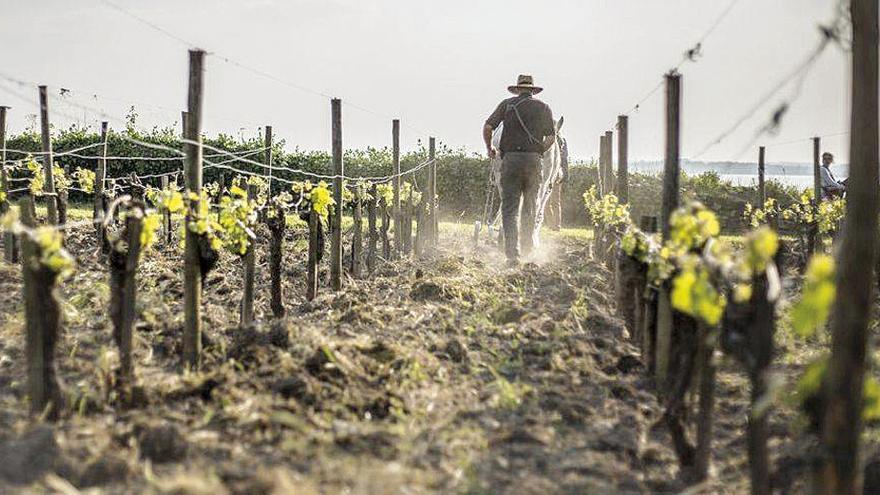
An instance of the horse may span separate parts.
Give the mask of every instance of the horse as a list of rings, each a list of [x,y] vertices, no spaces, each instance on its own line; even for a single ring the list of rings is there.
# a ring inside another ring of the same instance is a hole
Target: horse
[[[565,119],[561,117],[555,124],[556,132],[556,141],[543,155],[541,159],[542,179],[538,192],[535,215],[534,248],[537,248],[540,243],[540,231],[544,221],[546,207],[550,199],[554,187],[558,187],[568,172],[568,156],[566,139],[560,132]],[[499,241],[503,233],[501,226],[501,211],[500,198],[502,197],[501,178],[502,159],[498,155],[490,161],[489,195],[484,214],[484,221],[491,235],[493,231],[499,232]],[[503,124],[494,131],[492,138],[492,145],[498,150]],[[497,211],[493,208],[493,199],[496,195],[499,199]]]

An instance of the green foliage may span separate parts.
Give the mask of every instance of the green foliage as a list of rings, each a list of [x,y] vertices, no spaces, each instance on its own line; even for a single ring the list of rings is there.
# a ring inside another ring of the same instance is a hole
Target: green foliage
[[[802,229],[816,226],[819,234],[825,235],[835,231],[839,222],[845,214],[845,207],[846,203],[844,199],[837,199],[821,201],[817,208],[813,200],[814,196],[812,189],[806,189],[800,196],[798,201],[781,211],[783,219],[794,224]]]
[[[804,372],[795,384],[792,396],[795,402],[804,405],[820,394],[829,366],[829,356],[825,355],[815,360],[807,366]],[[865,375],[862,391],[862,418],[867,421],[873,421],[880,420],[880,383],[872,375]]]
[[[656,240],[651,239],[649,236],[633,225],[630,225],[624,234],[621,239],[621,247],[627,255],[643,263],[647,262],[651,249],[652,243],[656,243]]]
[[[838,225],[845,215],[846,211],[846,201],[843,199],[835,199],[833,200],[824,201],[819,205],[817,219],[819,233],[823,235],[830,234],[837,230]]]
[[[45,184],[45,175],[42,166],[29,155],[25,162],[25,165],[30,174],[29,189],[32,194],[36,196],[42,196]]]
[[[323,218],[325,218],[329,215],[330,207],[334,206],[336,203],[333,198],[330,190],[325,182],[321,181],[315,186],[311,188],[308,196],[313,211]]]
[[[203,189],[201,196],[191,191],[186,194],[189,202],[186,210],[188,218],[187,227],[190,231],[197,235],[202,236],[208,240],[211,250],[218,251],[223,248],[222,230],[222,226],[211,212],[212,203],[210,198],[207,193]],[[185,236],[182,236],[182,240],[185,240]]]
[[[700,320],[710,326],[719,324],[730,298],[741,304],[752,297],[752,280],[773,261],[779,246],[778,235],[766,226],[756,229],[747,235],[742,249],[734,251],[729,243],[719,237],[720,226],[714,213],[699,203],[693,202],[677,210],[671,215],[669,240],[659,249],[652,247],[652,243],[636,234],[632,226],[622,241],[622,249],[643,255],[648,267],[648,277],[650,282],[656,286],[667,280],[672,280],[671,303],[676,310]]]
[[[268,180],[258,176],[249,176],[246,182],[248,186],[254,188],[255,192],[255,197],[250,199],[256,202],[257,205],[265,205],[268,200],[268,194],[269,184]]]
[[[152,213],[144,216],[142,224],[142,229],[140,239],[141,247],[144,251],[148,249],[154,244],[156,237],[156,233],[162,222],[162,216],[156,213]]]
[[[91,170],[81,168],[77,168],[72,175],[79,185],[80,189],[87,193],[93,193],[94,191],[96,176],[95,172]]]
[[[717,325],[720,321],[726,306],[726,299],[716,288],[709,270],[697,257],[690,255],[681,262],[679,274],[674,279],[670,299],[672,306],[679,311],[699,319],[712,326]]]
[[[45,267],[52,271],[57,277],[66,278],[73,273],[75,266],[74,258],[70,254],[63,246],[63,237],[60,231],[50,226],[45,226],[36,228],[32,236],[39,249],[40,255],[39,262]]]
[[[377,199],[380,205],[383,205],[387,207],[391,206],[393,204],[394,194],[393,185],[386,183],[381,184],[377,184],[376,189]]]
[[[805,275],[800,299],[796,302],[791,311],[792,327],[798,335],[805,338],[813,336],[827,321],[831,308],[836,296],[836,287],[834,278],[835,272],[834,259],[821,253],[813,256],[809,263]]]
[[[779,247],[779,238],[775,231],[765,226],[755,230],[748,234],[744,242],[745,254],[743,261],[745,267],[749,272],[748,277],[764,270],[768,264],[775,257]]]
[[[180,192],[169,188],[161,191],[153,189],[148,190],[147,198],[161,211],[172,213],[185,213],[188,219],[187,228],[192,232],[207,239],[211,248],[216,251],[224,249],[238,255],[245,255],[255,235],[253,231],[258,218],[256,201],[248,198],[248,192],[234,184],[215,204],[204,189],[200,196],[192,192],[186,192],[186,202]],[[147,221],[154,222],[156,228],[160,223],[160,219],[145,218],[145,230]]]
[[[219,226],[218,231],[223,247],[235,254],[244,255],[247,251],[255,235],[253,229],[257,221],[256,201],[249,200],[246,191],[234,185],[229,190],[228,194],[221,197],[219,204],[218,222]]]
[[[161,190],[153,188],[148,188],[145,195],[147,200],[153,204],[158,210],[167,211],[171,214],[177,214],[183,212],[185,208],[184,198],[181,192],[169,185],[168,188]]]
[[[372,184],[364,179],[356,181],[352,191],[353,197],[362,202],[367,202],[372,200],[371,190]]]
[[[761,208],[754,208],[750,202],[746,204],[743,214],[744,218],[752,228],[756,228],[762,225],[773,223],[778,217],[781,211],[777,202],[774,198],[768,198]]]
[[[55,188],[55,192],[64,192],[68,190],[71,184],[70,179],[66,175],[63,168],[56,163],[53,166],[53,181]]]
[[[686,206],[675,210],[670,217],[670,236],[667,244],[672,253],[683,254],[694,249],[700,249],[710,238],[717,237],[720,233],[720,225],[715,214],[701,203],[693,202]]]
[[[294,198],[290,191],[285,190],[278,193],[273,194],[273,197],[268,200],[269,207],[266,212],[267,218],[272,219],[278,218],[279,216],[283,217],[286,213],[293,205]]]
[[[11,209],[0,218],[0,229],[5,230],[17,235],[26,235],[35,243],[39,252],[38,263],[52,272],[56,278],[64,279],[73,274],[75,267],[75,261],[72,255],[64,248],[62,233],[53,226],[43,226],[32,229],[24,226],[19,220],[18,210]]]
[[[331,192],[327,183],[323,181],[314,184],[310,181],[299,181],[292,184],[291,189],[295,197],[298,196],[302,206],[313,211],[323,218],[327,218],[330,212],[330,208],[336,204]]]
[[[494,401],[496,406],[505,409],[514,409],[522,405],[523,397],[531,391],[531,387],[524,384],[518,384],[512,383],[500,374],[491,366],[487,367],[495,379],[494,385],[495,391]]]
[[[414,204],[418,204],[421,200],[422,196],[421,192],[415,190],[412,182],[404,181],[401,184],[401,201],[404,203],[409,203],[410,201]]]
[[[596,186],[591,186],[583,195],[583,200],[589,217],[594,225],[598,225],[610,230],[621,231],[625,229],[631,222],[629,209],[628,205],[620,203],[617,197],[613,194],[607,194],[599,198]]]

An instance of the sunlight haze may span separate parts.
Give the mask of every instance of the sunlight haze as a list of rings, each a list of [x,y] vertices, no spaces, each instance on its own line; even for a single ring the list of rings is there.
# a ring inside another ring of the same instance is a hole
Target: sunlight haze
[[[449,146],[484,153],[480,135],[482,124],[520,73],[531,73],[545,89],[541,96],[566,123],[564,130],[575,159],[595,157],[600,133],[650,91],[730,4],[728,0],[527,1],[481,1],[229,0],[155,1],[111,0],[116,5],[215,55],[207,58],[205,132],[253,136],[263,124],[271,124],[289,148],[330,149],[328,98],[284,85],[223,61],[224,56],[290,83],[342,98],[345,148],[390,145],[390,118],[399,116],[403,121],[402,144],[406,151],[430,133]],[[101,119],[95,109],[113,116],[112,125],[119,128],[130,104],[136,104],[140,127],[177,125],[186,94],[187,45],[117,10],[101,0],[1,0],[0,41],[5,48],[0,74],[24,81],[71,89],[63,102],[53,104],[53,124],[64,125],[75,119],[93,126]],[[696,62],[683,64],[682,156],[693,157],[747,111],[765,93],[795,67],[819,41],[818,25],[834,16],[835,0],[741,0],[708,37]],[[837,134],[848,129],[848,61],[838,46],[830,46],[812,69],[778,136],[766,136],[750,147],[754,135],[792,88],[781,92],[729,137],[700,158],[704,160],[755,160],[757,145],[805,139],[801,142],[768,148],[768,161],[811,161],[810,135]],[[660,159],[663,154],[662,88],[630,116],[630,159]],[[33,122],[37,92],[0,79],[0,104],[11,105],[10,128],[15,133]],[[826,138],[825,146],[845,157],[846,135]]]

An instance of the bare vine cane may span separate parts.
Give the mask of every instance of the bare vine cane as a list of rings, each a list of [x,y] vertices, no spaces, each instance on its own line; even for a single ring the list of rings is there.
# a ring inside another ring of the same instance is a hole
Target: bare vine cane
[[[136,294],[137,288],[136,275],[142,247],[142,238],[144,211],[144,203],[139,200],[126,200],[123,204],[126,212],[124,231],[120,237],[110,242],[111,248],[108,257],[110,272],[110,316],[113,323],[113,337],[120,353],[120,365],[117,375],[117,387],[124,402],[130,404],[133,396],[132,389],[135,382],[133,364],[133,329],[136,316]]]

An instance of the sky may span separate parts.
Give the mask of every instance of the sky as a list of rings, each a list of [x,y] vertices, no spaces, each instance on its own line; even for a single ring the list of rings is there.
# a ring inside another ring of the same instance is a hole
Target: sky
[[[177,125],[186,103],[188,47],[207,49],[203,130],[252,138],[268,123],[290,149],[330,150],[330,95],[343,99],[343,140],[346,148],[381,147],[391,144],[391,118],[402,119],[401,146],[409,151],[430,134],[446,145],[484,154],[480,132],[485,120],[520,73],[530,73],[545,90],[540,96],[565,121],[564,130],[573,157],[586,160],[597,155],[599,136],[652,90],[732,4],[729,0],[235,0],[0,0],[0,76],[0,105],[9,105],[9,129],[13,133],[34,125],[37,108],[36,83],[47,84],[55,96],[50,105],[51,119],[57,127],[76,122],[94,126],[105,118],[115,128],[123,126],[128,107],[136,105],[140,127]],[[738,0],[702,44],[702,57],[682,65],[682,157],[706,160],[755,161],[758,145],[767,145],[767,162],[811,162],[811,135],[825,135],[823,147],[845,158],[848,141],[849,85],[849,55],[836,46],[829,46],[810,70],[796,99],[793,86],[786,87],[720,143],[704,150],[804,59],[820,39],[818,26],[834,17],[838,0]],[[664,94],[662,87],[629,116],[630,160],[660,160],[664,149]],[[794,100],[777,135],[756,136],[781,101]],[[124,13],[121,9],[151,23],[152,27]]]

